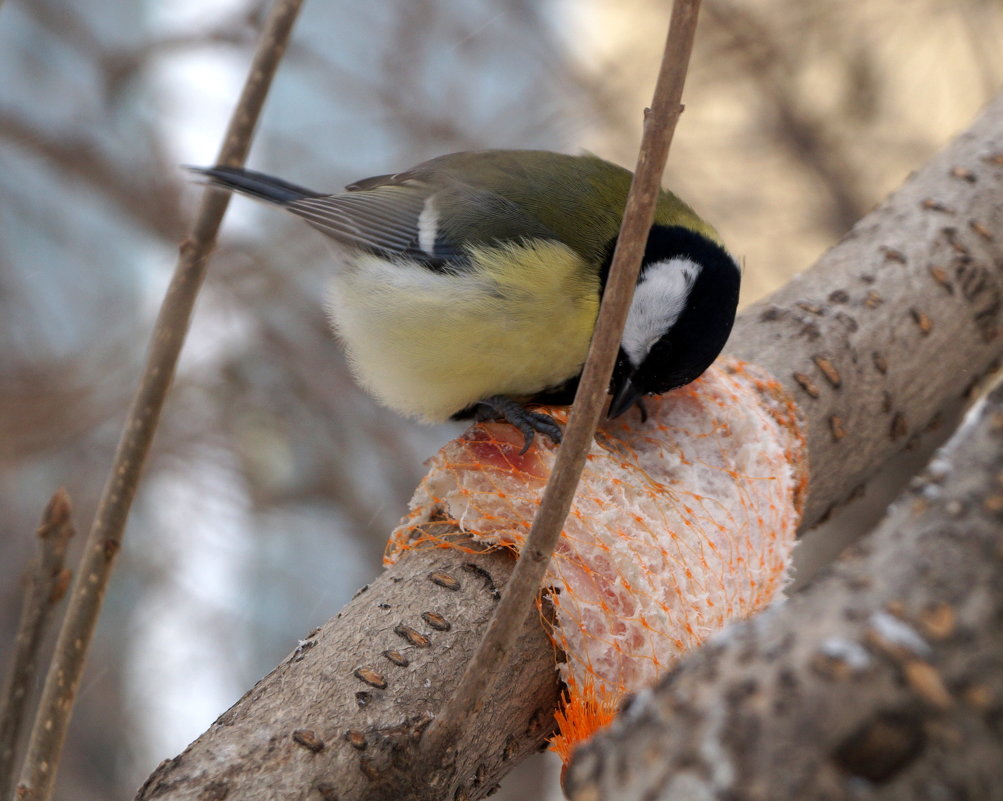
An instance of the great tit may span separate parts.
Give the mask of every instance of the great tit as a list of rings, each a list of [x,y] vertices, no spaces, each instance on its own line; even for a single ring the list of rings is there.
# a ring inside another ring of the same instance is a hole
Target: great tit
[[[339,194],[319,193],[255,171],[232,167],[191,168],[217,186],[282,206],[327,236],[337,252],[328,301],[330,319],[359,382],[383,404],[407,416],[433,423],[450,419],[502,417],[521,429],[527,449],[538,431],[559,443],[562,431],[550,415],[528,409],[527,405],[568,405],[573,399],[591,338],[631,180],[631,172],[590,154],[576,156],[529,150],[492,150],[442,155],[403,172],[356,181]],[[720,353],[732,328],[739,294],[740,270],[711,227],[673,193],[661,191],[611,382],[609,416],[617,417],[648,394],[660,394],[694,381]]]

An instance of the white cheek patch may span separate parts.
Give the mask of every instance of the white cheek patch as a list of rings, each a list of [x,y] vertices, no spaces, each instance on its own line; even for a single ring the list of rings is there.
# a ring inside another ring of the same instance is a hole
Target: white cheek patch
[[[649,264],[635,290],[622,338],[621,346],[635,368],[641,364],[651,348],[666,331],[672,327],[684,309],[693,285],[701,269],[701,265],[687,258],[677,257]]]

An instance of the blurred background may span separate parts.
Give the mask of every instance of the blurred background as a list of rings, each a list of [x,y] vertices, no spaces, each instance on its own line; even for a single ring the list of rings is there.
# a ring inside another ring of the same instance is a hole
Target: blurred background
[[[239,199],[231,207],[134,512],[83,683],[56,796],[82,801],[128,798],[160,760],[174,755],[379,570],[382,547],[422,473],[422,462],[459,427],[421,428],[377,407],[354,386],[325,323],[321,297],[329,265],[323,240],[290,217]],[[200,193],[178,166],[211,164],[242,82],[267,4],[253,0],[84,0],[0,1],[0,650],[5,668],[39,515],[57,486],[68,488],[82,533],[90,523],[145,351],[154,316]],[[706,0],[666,182],[718,228],[744,267],[744,304],[803,269],[973,117],[1003,83],[1003,6],[1000,0],[869,1]],[[667,25],[669,2],[653,0],[331,0],[306,4],[259,129],[249,165],[325,191],[458,149],[528,147],[575,152],[583,148],[632,167]],[[543,797],[554,789],[552,762],[542,757],[521,768],[499,797]]]

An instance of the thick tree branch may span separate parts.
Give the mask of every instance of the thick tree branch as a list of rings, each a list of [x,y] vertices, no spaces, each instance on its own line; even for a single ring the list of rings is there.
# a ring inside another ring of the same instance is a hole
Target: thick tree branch
[[[496,691],[487,698],[473,726],[459,734],[454,761],[438,775],[439,790],[433,794],[416,776],[425,772],[413,762],[416,736],[445,703],[478,644],[515,564],[511,552],[503,549],[485,552],[466,542],[469,552],[432,548],[412,551],[361,591],[340,614],[302,641],[293,653],[228,711],[186,752],[161,764],[137,795],[137,799],[205,799],[209,793],[243,800],[301,798],[336,799],[480,798],[489,793],[508,769],[539,748],[551,730],[558,693],[555,656],[534,608],[520,622],[515,648],[503,664],[492,665]]]
[[[889,457],[976,383],[1000,355],[1003,304],[1003,105],[1002,94],[987,107],[975,124],[856,226],[812,268],[740,315],[727,351],[766,368],[789,390],[808,418],[811,481],[804,523],[811,525],[865,481]]]
[[[1003,191],[1003,96],[978,121],[799,280],[741,315],[731,351],[767,367],[801,399],[810,427],[810,455],[815,467],[809,499],[816,517],[902,446],[909,434],[956,397],[990,364],[1000,349],[995,333],[1003,282],[1003,215],[999,201]],[[440,707],[471,656],[466,646],[426,652],[408,634],[395,632],[398,622],[437,643],[443,636],[421,612],[441,609],[441,583],[409,579],[427,568],[412,561],[420,552],[391,567],[312,641],[315,652],[337,654],[336,666],[323,659],[283,664],[230,710],[182,755],[163,764],[140,793],[140,799],[199,799],[213,789],[247,801],[286,798],[313,788],[321,797],[401,798],[400,788],[384,784],[405,724],[413,728]],[[532,625],[526,631],[518,679],[497,681],[496,687],[515,685],[517,692],[494,699],[457,746],[458,762],[436,795],[424,795],[424,786],[411,786],[411,798],[481,797],[502,772],[538,744],[549,725],[524,725],[549,713],[555,685],[554,654]],[[475,556],[450,550],[435,552],[435,570],[458,578],[484,567],[498,587],[503,580],[503,553]],[[388,659],[386,643],[398,640],[422,658],[403,664]],[[308,727],[325,742],[316,752],[294,739],[295,729]],[[386,610],[371,588],[400,590]],[[464,626],[484,625],[487,612],[477,612]],[[928,197],[952,206],[950,213],[929,207]],[[498,728],[499,721],[516,722],[522,729]],[[469,599],[448,614],[463,614]],[[887,385],[890,412],[882,412]],[[358,636],[358,629],[375,631],[372,637]]]
[[[869,799],[1000,798],[1003,772],[1003,566],[1003,383],[998,384],[895,506],[882,525],[822,579],[779,608],[732,627],[667,675],[652,692],[638,697],[620,720],[576,753],[568,774],[569,796],[576,801],[695,798],[761,799],[848,798],[864,792]]]

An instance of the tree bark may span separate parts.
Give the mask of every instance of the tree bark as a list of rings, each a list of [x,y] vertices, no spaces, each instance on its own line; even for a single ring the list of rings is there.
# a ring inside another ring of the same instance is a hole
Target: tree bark
[[[476,555],[449,550],[413,553],[389,568],[340,614],[252,690],[181,755],[162,764],[139,792],[139,799],[318,799],[482,798],[508,767],[539,746],[549,729],[557,690],[553,653],[534,613],[527,621],[520,655],[501,671],[494,698],[456,745],[456,760],[448,770],[429,776],[411,762],[406,740],[436,712],[461,675],[495,601],[477,570],[485,570],[496,590],[506,581],[510,556],[497,552]],[[972,126],[840,242],[814,268],[740,316],[729,352],[767,368],[797,399],[808,421],[812,471],[806,520],[812,522],[849,493],[985,373],[1000,351],[998,332],[1003,291],[1003,95]],[[453,592],[427,577],[434,570],[460,580],[463,589]],[[452,629],[440,632],[425,611],[443,616]],[[756,739],[763,731],[731,730],[736,740]],[[926,562],[898,554],[898,561],[922,571]],[[394,648],[406,656],[406,665],[386,655]],[[577,768],[578,777],[593,776],[594,770]],[[687,736],[693,754],[700,741]]]
[[[456,543],[468,551],[433,548],[412,550],[365,588],[333,619],[303,640],[292,654],[256,685],[180,756],[162,763],[139,791],[137,799],[242,799],[303,799],[318,800],[483,797],[509,768],[540,748],[551,731],[559,692],[554,653],[535,609],[526,617],[509,664],[495,666],[496,686],[473,726],[456,741],[452,765],[430,777],[414,762],[414,740],[449,697],[480,639],[515,563],[510,550],[485,551],[466,540]]]
[[[567,777],[572,801],[681,799],[844,799],[1003,799],[1003,413],[1003,381],[972,412],[953,440],[912,483],[880,527],[823,578],[780,608],[725,630],[665,677],[653,691],[639,696],[611,727],[576,752]]]
[[[804,521],[809,527],[861,485],[894,452],[938,418],[938,414],[977,383],[999,356],[1001,315],[1003,311],[1003,97],[999,95],[976,122],[855,227],[811,268],[776,292],[745,310],[737,322],[727,351],[766,369],[789,390],[807,417],[811,477]]]

